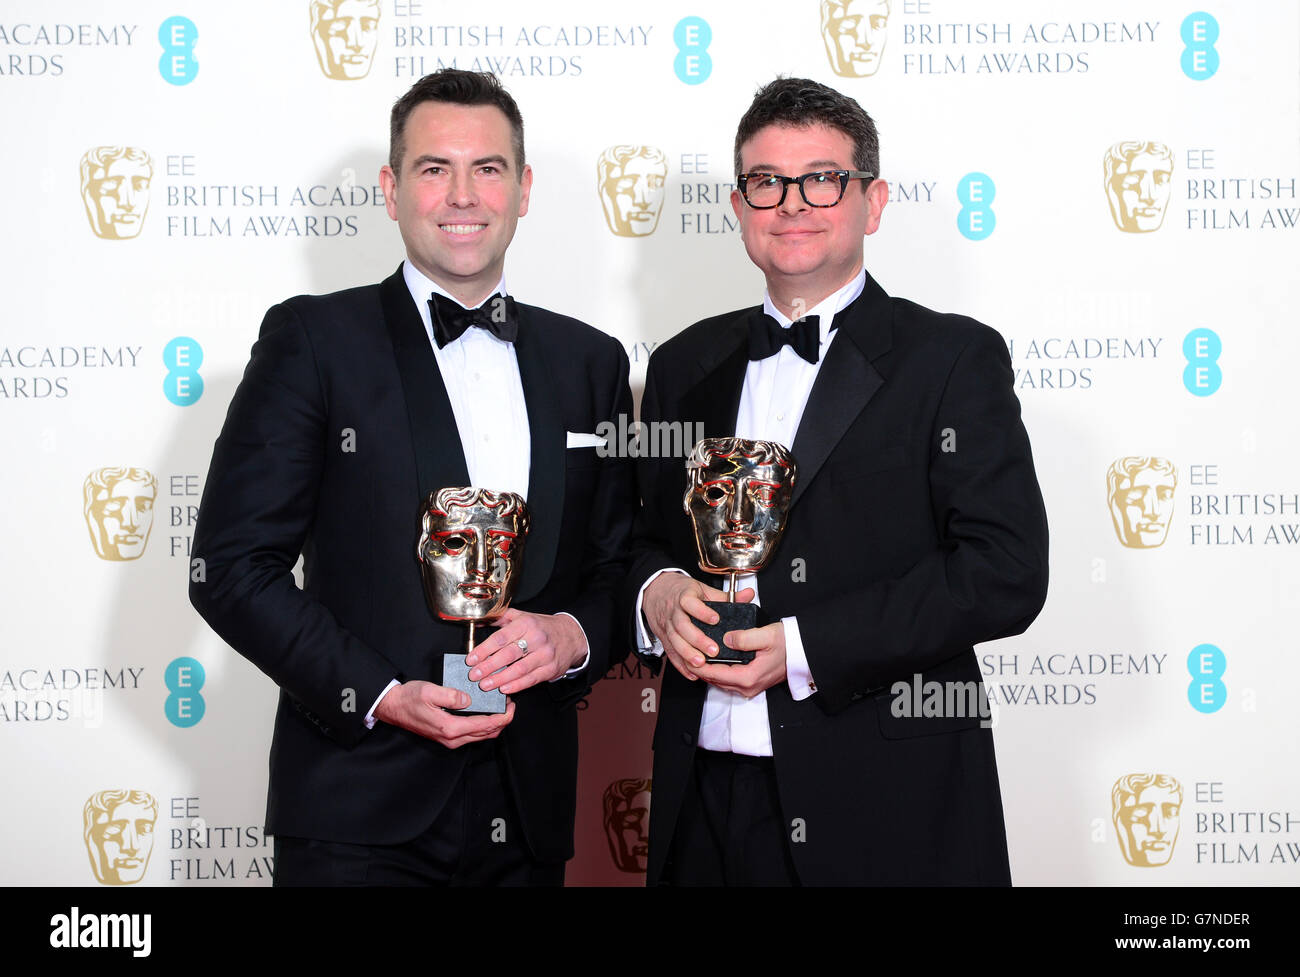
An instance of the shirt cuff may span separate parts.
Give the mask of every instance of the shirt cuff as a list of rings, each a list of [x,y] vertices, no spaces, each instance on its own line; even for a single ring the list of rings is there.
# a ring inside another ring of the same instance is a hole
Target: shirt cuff
[[[637,649],[639,653],[654,656],[662,656],[664,652],[663,646],[659,638],[651,633],[642,610],[642,606],[645,590],[662,574],[672,572],[689,576],[684,570],[669,567],[657,572],[647,579],[639,590],[635,606],[635,618],[637,626]]]
[[[802,701],[817,692],[803,645],[796,617],[787,617],[782,619],[784,630],[786,653],[786,679],[793,700]]]
[[[586,650],[581,663],[571,668],[562,675],[550,680],[552,682],[558,681],[575,676],[587,667],[590,661],[590,646],[583,628],[580,621],[571,614],[561,611],[556,613],[568,617],[576,623],[583,638],[583,643]]]
[[[364,719],[364,724],[367,729],[373,729],[378,719],[374,715],[375,710],[386,695],[395,687],[402,683],[394,678],[381,692],[372,705]]]

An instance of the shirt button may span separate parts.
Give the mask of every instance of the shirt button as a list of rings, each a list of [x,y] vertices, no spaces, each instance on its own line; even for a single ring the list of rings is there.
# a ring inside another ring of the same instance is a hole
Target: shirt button
[[[476,371],[473,375],[474,380],[477,381],[481,380],[481,373]]]
[[[777,416],[777,420],[779,421],[783,421],[785,416],[785,414],[780,412]]]

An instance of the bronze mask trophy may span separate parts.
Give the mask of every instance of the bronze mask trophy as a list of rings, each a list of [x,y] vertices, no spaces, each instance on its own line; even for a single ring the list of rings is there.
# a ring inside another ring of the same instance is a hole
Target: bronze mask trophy
[[[754,652],[726,648],[722,639],[727,631],[750,629],[759,625],[759,607],[751,603],[734,603],[738,575],[757,572],[768,566],[785,526],[798,466],[785,447],[774,442],[726,437],[700,440],[688,460],[689,483],[682,504],[693,524],[700,570],[730,576],[728,602],[706,602],[721,618],[716,626],[695,622],[716,644],[720,652],[711,663],[746,664],[754,659]]]
[[[505,713],[508,701],[498,688],[487,692],[469,678],[465,658],[475,646],[476,624],[494,622],[508,607],[518,579],[530,518],[524,499],[517,494],[470,487],[448,487],[432,492],[423,506],[420,537],[417,546],[426,596],[434,613],[443,620],[468,622],[467,642],[464,652],[444,654],[442,685],[465,692],[472,698],[469,706],[455,712],[471,714]]]

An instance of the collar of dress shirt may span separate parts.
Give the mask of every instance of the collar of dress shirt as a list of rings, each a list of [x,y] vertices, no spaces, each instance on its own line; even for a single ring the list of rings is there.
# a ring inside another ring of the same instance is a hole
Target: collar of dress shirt
[[[450,299],[463,307],[467,307],[445,289],[417,269],[409,259],[403,262],[403,275],[409,291],[419,312],[427,334],[435,347],[429,303],[431,293],[436,292]],[[494,294],[508,295],[504,273],[494,290],[489,291],[485,299]]]
[[[835,314],[848,305],[861,295],[865,287],[866,274],[864,266],[855,277],[806,313],[806,315],[817,315],[819,319],[819,334],[823,356],[831,334],[831,326]],[[763,306],[763,311],[774,318],[782,328],[788,327],[793,321],[777,309],[771,300],[770,293],[765,292]]]

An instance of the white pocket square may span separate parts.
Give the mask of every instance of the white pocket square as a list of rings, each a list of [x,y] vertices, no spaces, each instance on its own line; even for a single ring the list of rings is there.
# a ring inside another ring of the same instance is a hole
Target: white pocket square
[[[606,439],[593,434],[566,432],[566,448],[573,449],[571,448],[604,447],[607,443]]]

